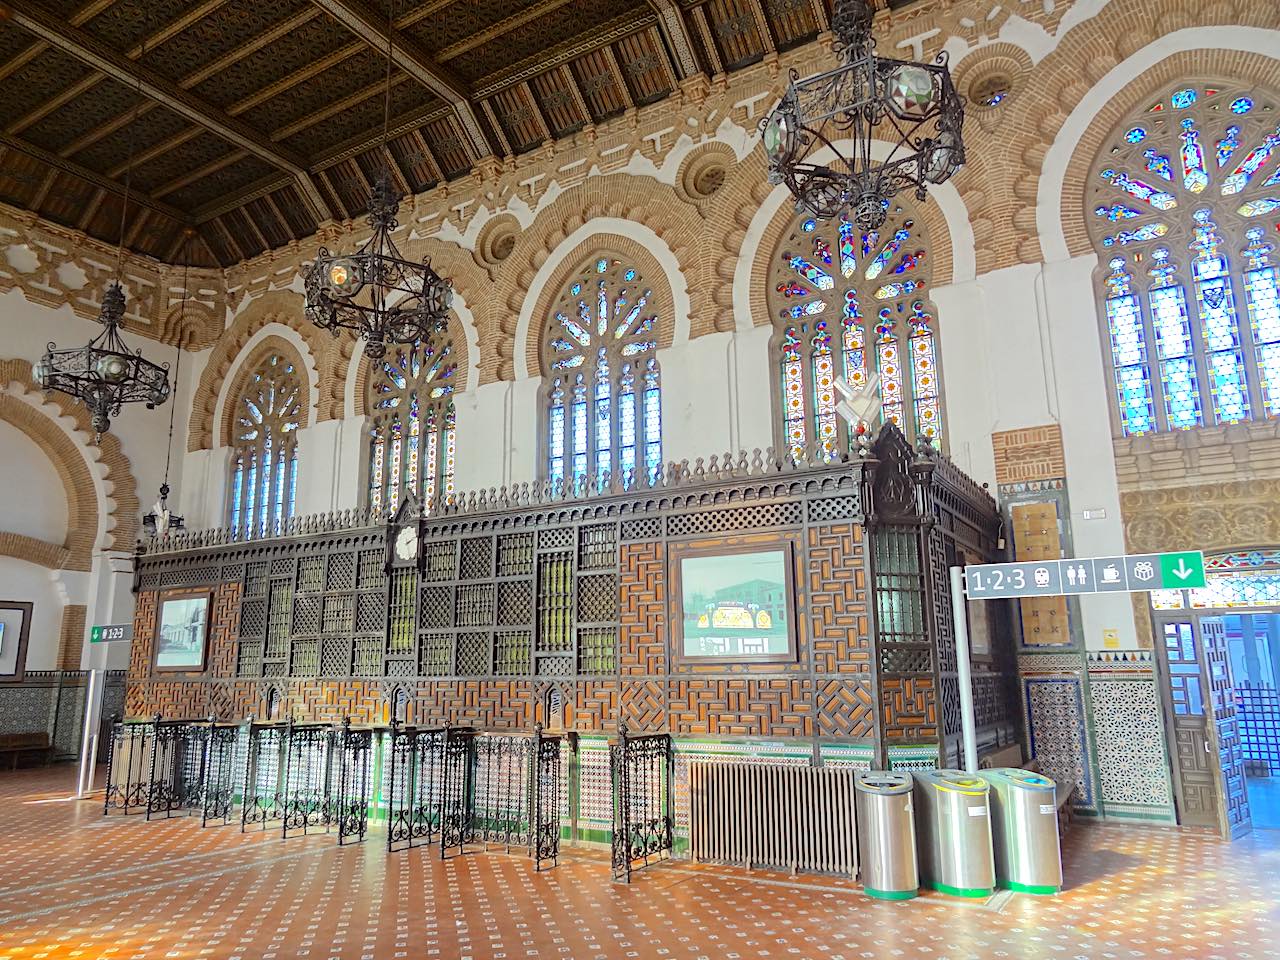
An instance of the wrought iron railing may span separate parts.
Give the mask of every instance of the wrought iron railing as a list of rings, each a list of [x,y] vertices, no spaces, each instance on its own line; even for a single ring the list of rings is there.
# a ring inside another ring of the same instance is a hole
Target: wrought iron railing
[[[673,789],[674,783],[674,758],[672,738],[667,734],[629,735],[625,724],[619,724],[618,738],[609,744],[611,787],[613,811],[611,855],[613,879],[629,883],[633,871],[670,855],[673,849],[674,831]]]
[[[404,727],[396,720],[391,725],[386,796],[388,808],[387,817],[387,851],[396,851],[438,842],[440,838],[447,730]]]
[[[109,739],[106,787],[104,797],[104,816],[114,810],[126,814],[141,812],[148,818],[198,811],[203,805],[210,720],[166,720],[157,715],[151,720],[123,722],[113,720]]]

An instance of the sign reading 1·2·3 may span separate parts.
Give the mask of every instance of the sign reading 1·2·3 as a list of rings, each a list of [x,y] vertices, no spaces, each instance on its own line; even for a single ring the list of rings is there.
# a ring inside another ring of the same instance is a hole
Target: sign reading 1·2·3
[[[1137,592],[1166,589],[1202,588],[1206,585],[1204,557],[1200,550],[1168,553],[1034,561],[966,566],[963,571],[966,596],[972,600],[1116,592]]]

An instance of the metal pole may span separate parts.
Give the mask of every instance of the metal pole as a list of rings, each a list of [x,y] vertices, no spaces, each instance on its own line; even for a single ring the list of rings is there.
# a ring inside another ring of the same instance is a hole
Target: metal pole
[[[957,661],[957,679],[959,687],[961,719],[965,771],[976,774],[978,768],[976,737],[969,644],[965,599],[963,568],[953,565],[950,570],[951,601]]]
[[[100,723],[104,670],[92,669],[89,673],[88,687],[86,692],[79,771],[76,798],[83,798],[92,791],[98,745],[98,730]]]

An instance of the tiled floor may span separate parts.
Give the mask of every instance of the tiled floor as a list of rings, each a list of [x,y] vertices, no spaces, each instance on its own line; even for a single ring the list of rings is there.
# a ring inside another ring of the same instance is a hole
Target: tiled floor
[[[1001,893],[984,904],[930,895],[902,904],[868,900],[849,881],[669,864],[640,872],[630,887],[609,883],[607,863],[596,854],[570,855],[556,868],[537,875],[522,857],[477,853],[443,862],[424,850],[388,855],[379,841],[339,849],[324,835],[280,841],[275,835],[239,834],[237,826],[204,829],[190,819],[147,823],[139,817],[103,819],[98,804],[63,801],[75,773],[58,769],[0,774],[0,957],[159,960],[163,958],[241,958],[245,960],[427,958],[559,958],[699,958],[733,960],[756,958],[997,958],[1257,960],[1280,957],[1280,832],[1264,831],[1229,845],[1203,835],[1103,824],[1075,825],[1063,848],[1068,891],[1053,899]]]

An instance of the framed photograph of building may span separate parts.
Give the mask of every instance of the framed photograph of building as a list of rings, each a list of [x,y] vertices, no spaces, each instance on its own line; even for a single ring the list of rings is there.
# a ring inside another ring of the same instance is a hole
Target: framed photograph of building
[[[15,601],[0,601],[0,683],[20,682],[24,678],[28,640],[32,616],[33,604],[29,602]]]
[[[155,639],[154,670],[159,671],[201,672],[205,669],[208,627],[212,592],[206,588],[178,589],[167,591],[160,596]]]
[[[780,539],[772,543],[733,547],[697,547],[675,544],[670,547],[670,570],[672,587],[671,630],[676,656],[688,662],[729,661],[789,662],[796,658],[792,543]]]

